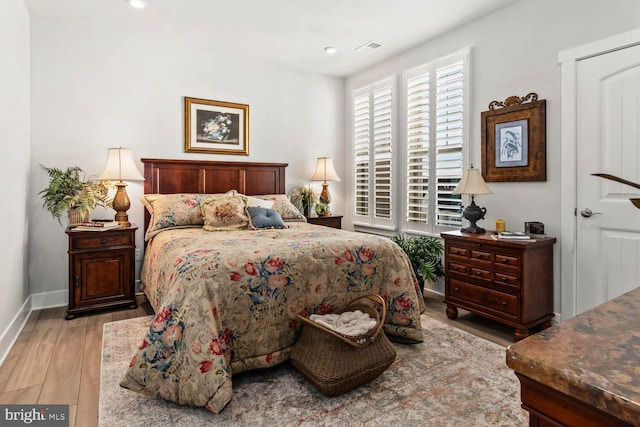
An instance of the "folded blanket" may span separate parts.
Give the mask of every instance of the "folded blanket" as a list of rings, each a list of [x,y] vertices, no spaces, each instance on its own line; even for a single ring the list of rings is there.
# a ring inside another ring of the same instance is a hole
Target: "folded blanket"
[[[358,310],[354,311],[347,311],[340,314],[323,314],[325,315],[312,314],[309,318],[313,321],[332,330],[345,335],[354,336],[362,335],[368,332],[377,326],[377,321],[371,318],[369,314]]]

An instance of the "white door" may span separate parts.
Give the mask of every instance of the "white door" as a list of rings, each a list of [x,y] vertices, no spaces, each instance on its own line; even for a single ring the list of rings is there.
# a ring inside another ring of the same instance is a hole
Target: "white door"
[[[633,197],[640,197],[640,190],[628,185],[590,175],[594,173],[604,173],[613,175],[640,184],[640,46],[636,45],[577,61],[576,67],[576,205],[577,209],[576,226],[576,264],[575,315],[640,286],[640,211],[628,200]]]

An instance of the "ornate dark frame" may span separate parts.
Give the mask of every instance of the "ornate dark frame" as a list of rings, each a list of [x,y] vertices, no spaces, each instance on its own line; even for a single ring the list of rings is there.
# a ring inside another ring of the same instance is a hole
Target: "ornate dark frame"
[[[489,105],[489,110],[481,113],[481,145],[482,175],[486,182],[509,182],[546,181],[546,100],[538,100],[537,94],[531,93],[522,98],[515,96],[508,97],[504,102],[492,101]],[[496,125],[513,122],[526,119],[528,126],[528,141],[527,162],[526,166],[518,166],[496,167]]]

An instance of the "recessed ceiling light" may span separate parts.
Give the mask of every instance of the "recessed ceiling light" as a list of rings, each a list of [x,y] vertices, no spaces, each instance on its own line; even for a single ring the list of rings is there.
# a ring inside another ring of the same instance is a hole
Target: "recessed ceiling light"
[[[144,0],[128,0],[128,2],[132,7],[140,9],[144,8],[146,5],[146,1]]]
[[[334,47],[330,46],[326,47],[324,49],[327,54],[335,54],[337,51],[338,50]]]

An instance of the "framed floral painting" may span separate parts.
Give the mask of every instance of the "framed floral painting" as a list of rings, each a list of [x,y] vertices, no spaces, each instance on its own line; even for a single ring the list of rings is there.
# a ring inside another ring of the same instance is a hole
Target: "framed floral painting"
[[[185,97],[184,101],[185,133],[185,152],[220,154],[249,155],[249,105],[243,104]]]

